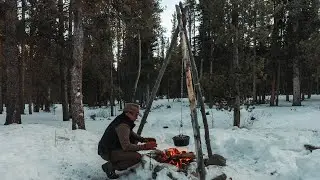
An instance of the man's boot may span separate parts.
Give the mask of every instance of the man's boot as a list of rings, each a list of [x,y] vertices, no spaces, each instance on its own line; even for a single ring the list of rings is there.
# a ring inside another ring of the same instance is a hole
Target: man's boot
[[[106,173],[108,178],[111,179],[115,179],[119,178],[119,175],[116,174],[111,162],[110,161],[102,165],[102,168],[105,173]]]

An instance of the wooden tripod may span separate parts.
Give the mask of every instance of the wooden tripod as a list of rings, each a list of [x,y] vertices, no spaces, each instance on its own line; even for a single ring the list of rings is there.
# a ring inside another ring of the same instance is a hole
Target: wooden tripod
[[[209,157],[212,157],[212,153],[209,136],[209,132],[207,118],[205,112],[204,102],[202,98],[202,94],[195,61],[192,54],[190,42],[189,42],[186,29],[186,7],[185,9],[180,1],[179,5],[180,6],[176,5],[178,24],[172,37],[172,39],[164,61],[160,70],[154,86],[150,97],[147,103],[146,109],[144,113],[139,127],[137,132],[140,136],[141,134],[152,105],[154,99],[158,90],[161,81],[171,56],[173,48],[177,45],[177,39],[180,33],[180,41],[182,49],[183,58],[185,70],[186,77],[186,81],[188,92],[188,96],[190,104],[191,118],[195,142],[196,156],[198,166],[197,170],[200,180],[204,180],[206,175],[203,157],[200,132],[197,116],[196,101],[196,97],[194,91],[192,80],[192,76],[194,76],[194,82],[197,92],[201,98],[200,97],[201,112],[203,120],[205,131],[205,137],[207,149]]]

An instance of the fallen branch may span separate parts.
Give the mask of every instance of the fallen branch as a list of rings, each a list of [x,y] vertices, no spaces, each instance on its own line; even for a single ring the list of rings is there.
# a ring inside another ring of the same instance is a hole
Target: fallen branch
[[[315,146],[307,144],[305,144],[304,147],[308,150],[312,152],[314,150],[320,149],[320,146]]]

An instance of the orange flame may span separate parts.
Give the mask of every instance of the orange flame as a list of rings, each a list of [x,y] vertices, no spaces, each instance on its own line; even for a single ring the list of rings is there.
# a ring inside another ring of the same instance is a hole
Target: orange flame
[[[180,169],[184,168],[187,165],[193,160],[193,158],[185,157],[180,157],[176,155],[178,155],[186,153],[186,151],[181,151],[181,152],[176,148],[170,148],[166,150],[162,155],[161,161],[164,162],[174,165]]]

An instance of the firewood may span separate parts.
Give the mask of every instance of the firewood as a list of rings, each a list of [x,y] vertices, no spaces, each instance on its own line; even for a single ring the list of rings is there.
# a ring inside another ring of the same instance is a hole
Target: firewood
[[[192,160],[196,158],[194,153],[184,153],[180,154],[177,154],[172,156],[171,159],[177,159],[188,158],[192,159]]]

